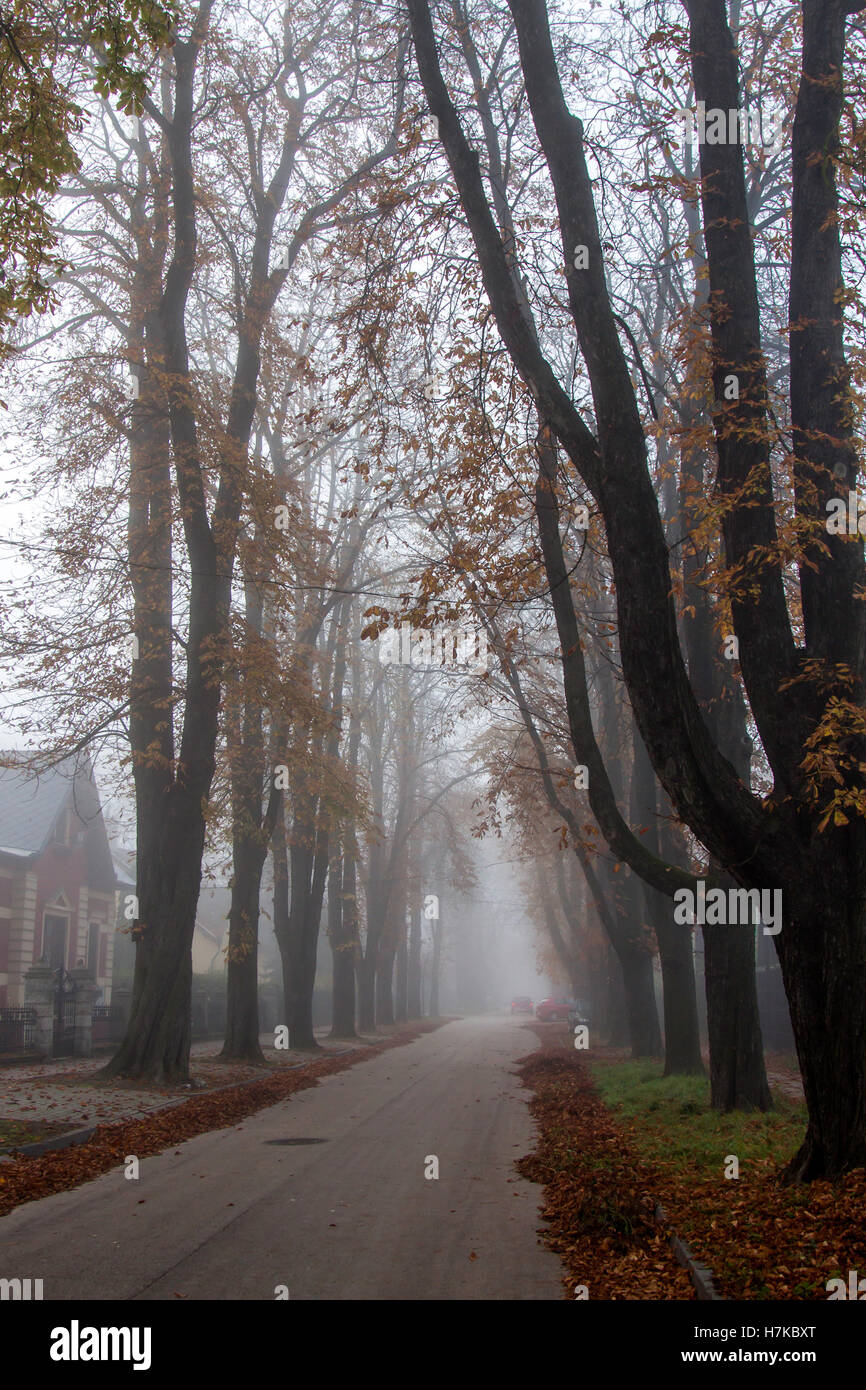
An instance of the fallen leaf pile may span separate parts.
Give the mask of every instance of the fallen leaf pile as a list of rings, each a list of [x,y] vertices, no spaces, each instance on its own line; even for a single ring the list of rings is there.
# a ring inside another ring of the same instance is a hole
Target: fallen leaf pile
[[[20,1205],[74,1187],[121,1166],[128,1154],[145,1157],[200,1134],[234,1125],[245,1117],[274,1104],[300,1090],[315,1086],[319,1078],[342,1070],[380,1055],[384,1051],[407,1043],[441,1026],[445,1020],[424,1021],[413,1025],[367,1049],[316,1061],[294,1071],[280,1070],[257,1081],[223,1091],[201,1094],[179,1105],[153,1111],[141,1118],[97,1127],[89,1140],[84,1144],[35,1156],[20,1155],[0,1164],[0,1216]]]
[[[694,1258],[710,1268],[718,1294],[730,1300],[827,1300],[827,1280],[856,1270],[866,1277],[866,1171],[858,1170],[836,1183],[783,1184],[778,1165],[771,1160],[743,1162],[737,1181],[690,1172],[677,1163],[640,1157],[640,1135],[629,1122],[613,1115],[597,1094],[584,1059],[564,1047],[549,1043],[520,1063],[521,1077],[536,1092],[530,1107],[540,1130],[538,1150],[518,1165],[524,1176],[545,1184],[546,1243],[563,1257],[570,1276],[566,1282],[572,1297],[574,1284],[587,1284],[589,1299],[682,1299],[696,1296],[687,1274],[677,1263],[653,1217],[656,1202],[662,1204],[671,1227],[686,1241]]]
[[[657,1191],[673,1222],[697,1258],[711,1266],[717,1291],[726,1299],[827,1300],[827,1281],[855,1270],[866,1276],[866,1171],[850,1173],[836,1184],[819,1180],[803,1185],[783,1185],[777,1164],[765,1161],[742,1166],[737,1182],[717,1178],[685,1181],[666,1175],[660,1178]]]
[[[575,1298],[575,1286],[585,1285],[590,1300],[682,1300],[696,1297],[691,1282],[669,1247],[667,1231],[654,1218],[653,1174],[636,1155],[596,1092],[586,1068],[572,1052],[544,1046],[519,1064],[521,1078],[536,1093],[529,1106],[538,1127],[538,1149],[516,1165],[523,1177],[544,1184],[543,1218],[549,1225],[543,1233],[547,1245],[562,1257],[568,1273],[564,1281],[568,1298]]]

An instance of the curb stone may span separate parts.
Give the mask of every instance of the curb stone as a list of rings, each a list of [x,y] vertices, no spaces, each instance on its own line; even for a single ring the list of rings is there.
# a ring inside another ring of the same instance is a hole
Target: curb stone
[[[695,1259],[688,1246],[672,1228],[669,1243],[678,1261],[687,1271],[696,1290],[699,1301],[725,1301],[714,1287],[712,1271],[704,1264]],[[670,1225],[662,1205],[657,1203],[655,1207],[655,1218],[661,1225]]]

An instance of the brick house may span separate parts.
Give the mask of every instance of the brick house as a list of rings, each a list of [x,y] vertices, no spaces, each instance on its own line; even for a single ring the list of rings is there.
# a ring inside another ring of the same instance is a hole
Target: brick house
[[[101,1003],[110,1003],[116,911],[116,877],[99,800],[89,764],[84,759],[67,759],[55,768],[36,775],[26,766],[26,753],[0,753],[0,873],[0,1007],[24,1004],[24,973],[43,956],[55,968],[85,964],[95,975]]]

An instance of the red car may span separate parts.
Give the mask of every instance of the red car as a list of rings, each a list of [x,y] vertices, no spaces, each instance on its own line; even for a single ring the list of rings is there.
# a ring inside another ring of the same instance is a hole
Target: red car
[[[536,1007],[535,1014],[537,1019],[541,1021],[568,1021],[571,1004],[568,999],[561,997],[550,997],[540,1002]]]
[[[533,1001],[527,996],[520,996],[512,999],[510,1007],[511,1014],[520,1013],[533,1013]]]

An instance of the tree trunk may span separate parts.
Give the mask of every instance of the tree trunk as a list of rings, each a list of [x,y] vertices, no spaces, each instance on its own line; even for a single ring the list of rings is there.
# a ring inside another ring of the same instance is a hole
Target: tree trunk
[[[396,854],[392,856],[392,882],[388,908],[387,981],[383,978],[383,1007],[387,1013],[390,999],[390,1022],[405,1020],[407,1003],[407,967],[406,922],[408,899],[409,837],[404,834]],[[411,795],[411,790],[407,790],[401,777],[400,791],[405,795]],[[408,754],[408,738],[404,742],[403,757]],[[379,1015],[381,1022],[387,1021],[384,1012]],[[380,971],[384,978],[385,971]]]
[[[407,1021],[408,1015],[408,946],[405,924],[399,939],[397,951],[397,959],[395,1005],[395,1020],[399,1022]]]
[[[663,989],[665,1062],[664,1075],[705,1075],[701,1053],[691,928],[671,922],[670,901],[647,887],[646,892],[650,907],[650,920],[654,926],[659,944]]]
[[[766,1075],[760,1029],[755,1027],[757,1012],[754,925],[736,926],[728,925],[703,925],[712,1108],[726,1112],[734,1109],[767,1111],[773,1107]]]
[[[599,1011],[598,1017],[600,1021],[602,1036],[610,1047],[627,1047],[629,1040],[628,1017],[623,972],[611,942],[605,939],[604,950],[603,993],[603,1010]]]
[[[633,1057],[660,1056],[663,1050],[654,985],[653,961],[654,953],[651,936],[643,919],[644,900],[641,882],[634,873],[623,872],[625,866],[603,861],[601,869],[586,877],[591,891],[597,892],[599,882],[607,888],[602,919],[611,937],[623,974],[629,1035]],[[594,672],[598,696],[599,744],[606,753],[611,770],[611,791],[615,801],[621,804],[625,801],[625,780],[622,759],[616,755],[626,734],[623,718],[624,705],[617,692],[610,663],[598,659]]]
[[[536,890],[543,909],[546,926],[557,956],[567,976],[571,993],[575,999],[586,993],[582,972],[578,962],[577,951],[582,914],[575,886],[577,879],[575,874],[571,888],[567,883],[563,865],[563,857],[558,851],[553,861],[554,876],[562,914],[569,929],[567,933],[561,932],[557,918],[552,895],[548,889],[549,870],[547,862],[536,858]]]
[[[388,888],[385,848],[384,799],[384,754],[383,749],[384,701],[380,685],[375,687],[371,695],[372,724],[369,742],[370,785],[373,822],[377,830],[369,844],[365,880],[366,915],[364,948],[358,971],[359,1027],[362,1033],[374,1033],[376,1021],[376,979],[379,951],[386,921]]]
[[[376,1023],[389,1024],[394,1024],[393,983],[395,953],[394,949],[386,949],[379,952],[376,974]]]
[[[662,1044],[654,986],[653,957],[650,952],[637,950],[629,946],[621,946],[617,952],[622,972],[626,998],[626,1007],[630,1045],[633,1058],[658,1057],[662,1055]]]
[[[344,822],[338,872],[329,878],[329,903],[336,898],[337,931],[330,934],[333,952],[332,1038],[356,1038],[356,970],[360,952],[357,889],[358,845],[354,812],[350,811]],[[356,783],[361,734],[362,669],[361,661],[360,612],[357,603],[352,610],[352,700],[349,715],[349,726],[346,769]]]
[[[355,1025],[356,998],[355,993],[355,961],[357,946],[357,923],[355,897],[354,858],[344,845],[342,854],[332,856],[328,892],[329,934],[333,954],[332,977],[332,1025],[330,1037],[334,1039],[353,1038],[357,1036]]]
[[[646,884],[640,884],[648,919],[655,931],[661,963],[663,990],[665,1076],[677,1074],[705,1074],[701,1053],[691,927],[674,921],[670,900]],[[658,796],[656,779],[637,726],[632,718],[634,760],[631,793],[631,820],[645,831],[644,837],[655,855],[661,853],[658,819]]]
[[[610,864],[603,860],[597,876],[601,890],[606,899],[605,925],[622,972],[628,1032],[633,1057],[661,1057],[663,1049],[654,985],[653,961],[654,954],[647,942],[642,940],[636,905],[632,893],[636,884],[635,878],[627,885],[622,874],[614,874]]]
[[[130,493],[128,534],[136,648],[132,662],[130,698],[130,734],[136,802],[137,914],[131,931],[136,950],[131,1010],[124,1039],[105,1069],[105,1074],[147,1077],[159,1082],[187,1081],[191,999],[191,948],[202,866],[194,863],[198,834],[178,840],[165,837],[166,820],[174,793],[172,767],[176,752],[171,706],[173,593],[171,452],[168,405],[160,375],[139,363],[139,399],[133,404],[130,434]],[[130,315],[133,334],[144,338],[148,307],[159,300],[165,249],[139,230]],[[154,355],[153,332],[147,334],[148,360]]]
[[[312,1010],[312,997],[303,987],[303,972],[296,956],[289,954],[282,960],[282,975],[289,1034],[289,1046],[291,1050],[310,1051],[319,1050],[319,1045],[315,1037]]]
[[[773,1104],[766,1073],[756,985],[754,927],[728,926],[704,927],[705,980],[712,1108],[724,1112],[733,1108],[769,1110]],[[720,750],[728,757],[746,786],[751,776],[751,741],[748,735],[746,710],[740,687],[716,647],[713,616],[704,589],[694,578],[705,557],[695,556],[690,548],[682,557],[690,613],[684,617],[684,631],[689,659],[689,676]],[[713,870],[729,888],[737,885],[712,860]]]
[[[294,773],[291,848],[291,899],[285,936],[280,941],[290,1047],[307,1051],[319,1049],[313,1026],[313,1005],[321,915],[329,864],[331,817],[326,795],[328,770],[337,762],[342,730],[342,707],[346,668],[346,643],[345,622],[348,604],[345,599],[332,619],[326,650],[328,676],[323,682],[323,699],[330,688],[330,727],[315,729],[313,716],[308,717],[305,728],[296,731],[291,758]],[[305,630],[305,641],[299,652],[312,653],[324,613],[307,610],[301,625]],[[332,884],[332,892],[339,897],[342,884]]]
[[[785,916],[783,928],[774,938],[785,982],[809,1118],[805,1140],[786,1171],[789,1179],[802,1181],[820,1177],[837,1177],[852,1168],[866,1165],[866,1000],[861,982],[866,972],[866,937],[862,908],[866,859],[861,822],[850,828],[849,858],[834,854],[828,844],[822,868],[807,882]]]
[[[422,931],[421,919],[422,909],[419,877],[416,889],[411,893],[408,950],[407,1015],[410,1019],[421,1018],[423,1013],[422,1000],[421,959]]]
[[[441,916],[441,898],[440,900],[440,918],[432,922],[433,949],[431,964],[431,978],[429,1012],[430,1018],[438,1018],[440,1014],[439,996],[443,926]]]
[[[283,806],[277,816],[271,842],[273,870],[273,901],[274,911],[273,922],[275,935],[280,953],[283,987],[283,1016],[279,1026],[286,1026],[286,978],[289,931],[289,865]]]
[[[317,856],[314,850],[315,831],[309,823],[299,823],[296,817],[293,827],[293,842],[290,852],[292,891],[287,937],[282,955],[286,1013],[290,1048],[307,1051],[319,1050],[319,1045],[314,1035],[312,1002],[315,980],[316,956],[321,905],[321,898],[316,902],[314,883]]]
[[[224,1044],[220,1054],[221,1058],[265,1063],[259,1040],[258,961],[258,930],[261,878],[265,849],[246,841],[236,848],[229,925],[229,943],[227,969],[227,1006]]]
[[[376,960],[366,951],[358,964],[359,1028],[362,1034],[375,1034],[376,1008]]]
[[[259,1042],[258,948],[261,878],[271,832],[282,805],[282,792],[275,789],[273,778],[266,809],[262,807],[266,759],[261,695],[254,689],[252,695],[244,688],[249,669],[259,656],[264,626],[263,588],[247,557],[244,576],[246,629],[240,669],[226,683],[226,740],[230,763],[233,867],[228,936],[226,1026],[222,1058],[265,1063]],[[252,552],[258,557],[267,554],[267,542],[258,528]]]
[[[110,1076],[146,1077],[160,1083],[177,1083],[189,1080],[189,1065],[192,971],[191,950],[200,885],[204,827],[201,823],[199,836],[185,840],[166,826],[162,856],[141,855],[138,871],[139,921],[132,927],[136,948],[132,1006],[125,1037],[104,1072]]]

